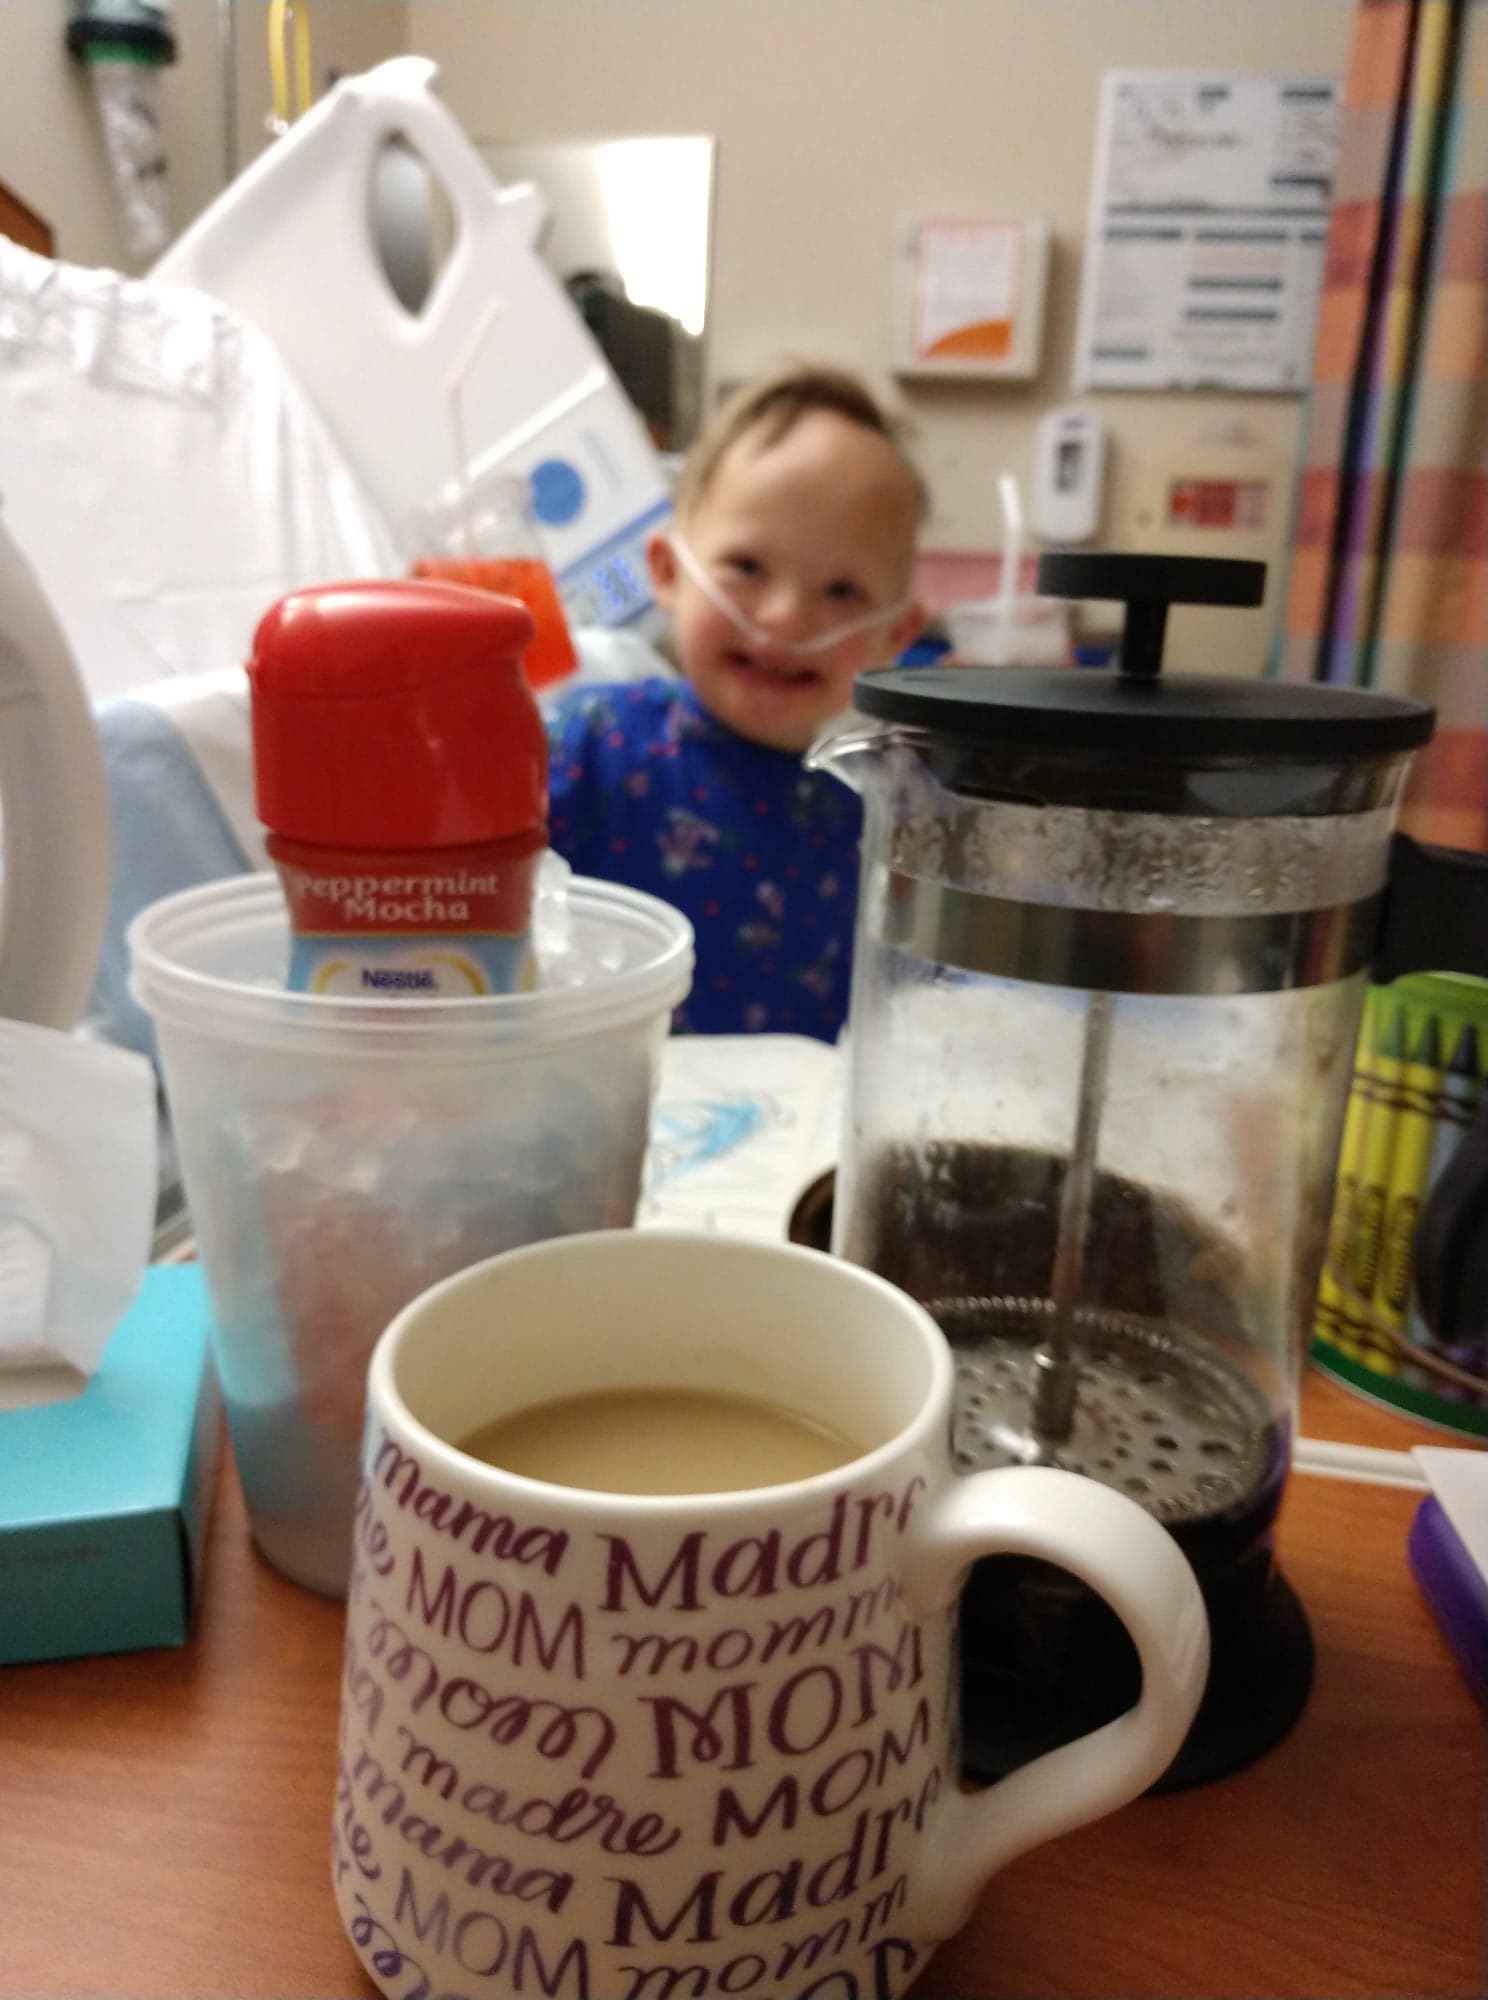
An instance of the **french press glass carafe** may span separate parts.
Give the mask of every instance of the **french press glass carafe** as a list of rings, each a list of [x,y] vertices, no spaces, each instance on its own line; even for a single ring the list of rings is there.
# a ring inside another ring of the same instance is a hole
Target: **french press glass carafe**
[[[1168,602],[1259,603],[1262,565],[1062,554],[1041,561],[1042,593],[1127,601],[1117,670],[892,669],[862,676],[855,695],[862,722],[827,742],[816,758],[863,794],[865,819],[844,1126],[834,1202],[833,1249],[888,1276],[928,1305],[958,1352],[957,1463],[1053,1463],[1134,1496],[1172,1530],[1197,1570],[1211,1615],[1215,1662],[1204,1708],[1167,1784],[1191,1783],[1246,1762],[1286,1729],[1307,1699],[1313,1652],[1304,1613],[1273,1562],[1271,1539],[1289,1458],[1363,993],[1380,934],[1396,807],[1412,751],[1431,735],[1432,711],[1418,702],[1325,687],[1161,674]],[[964,1598],[967,1765],[990,1777],[1122,1710],[1135,1694],[1136,1658],[1107,1608],[1070,1578],[1029,1560],[980,1564]],[[990,1718],[1013,1715],[1018,1733],[999,1737]]]

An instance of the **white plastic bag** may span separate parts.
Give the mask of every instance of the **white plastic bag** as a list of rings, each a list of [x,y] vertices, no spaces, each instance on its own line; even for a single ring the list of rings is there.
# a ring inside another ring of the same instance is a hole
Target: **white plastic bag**
[[[400,566],[387,526],[271,342],[224,304],[192,290],[49,261],[0,237],[0,491],[8,526],[42,582],[94,699],[175,674],[242,664],[258,616],[294,587],[397,572]]]

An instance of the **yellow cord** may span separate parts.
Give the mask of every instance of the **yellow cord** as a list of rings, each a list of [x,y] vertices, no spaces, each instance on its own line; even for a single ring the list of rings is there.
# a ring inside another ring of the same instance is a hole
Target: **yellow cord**
[[[308,8],[299,0],[271,0],[268,19],[270,75],[275,129],[282,132],[309,107],[312,100],[312,70]],[[287,35],[293,35],[293,95],[287,51]]]

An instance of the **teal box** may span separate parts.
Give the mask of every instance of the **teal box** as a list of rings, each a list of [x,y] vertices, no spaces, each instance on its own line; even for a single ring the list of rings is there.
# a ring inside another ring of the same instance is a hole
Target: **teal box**
[[[199,1266],[185,1264],[151,1266],[131,1307],[108,1342],[100,1368],[76,1397],[35,1408],[0,1408],[0,1664],[181,1644],[188,1637],[199,1586],[207,1520],[221,1428],[220,1403],[208,1345],[210,1316]]]

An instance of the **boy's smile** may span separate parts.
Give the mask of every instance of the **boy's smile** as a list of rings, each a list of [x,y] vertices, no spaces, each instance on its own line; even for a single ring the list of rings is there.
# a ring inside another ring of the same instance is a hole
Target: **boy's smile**
[[[826,677],[822,670],[807,666],[797,666],[789,660],[771,659],[756,653],[740,649],[724,655],[729,665],[747,678],[758,679],[763,685],[780,684],[785,686],[818,687],[825,683]]]
[[[850,703],[850,675],[846,699],[839,695],[830,672],[820,664],[803,664],[786,655],[762,653],[742,644],[719,648],[701,676],[689,675],[708,710],[738,733],[769,747],[792,750],[805,749],[818,733],[819,724]],[[730,675],[733,685],[726,690],[720,687],[720,675]]]
[[[659,602],[675,616],[682,667],[704,707],[721,723],[762,746],[800,753],[824,724],[850,706],[855,675],[895,657],[921,624],[920,608],[907,600],[918,508],[914,479],[885,439],[831,410],[810,410],[783,437],[764,444],[748,433],[730,448],[678,536],[654,538],[649,554]]]

